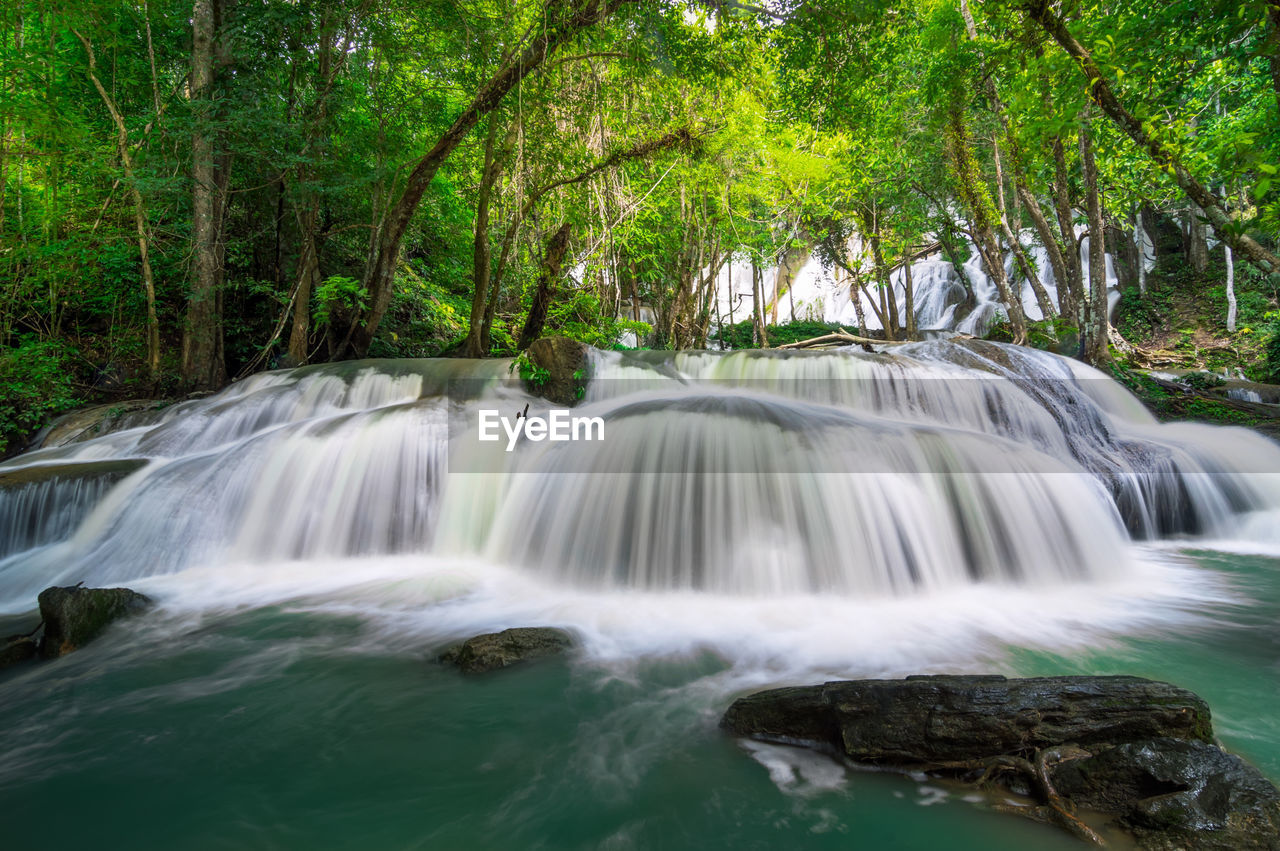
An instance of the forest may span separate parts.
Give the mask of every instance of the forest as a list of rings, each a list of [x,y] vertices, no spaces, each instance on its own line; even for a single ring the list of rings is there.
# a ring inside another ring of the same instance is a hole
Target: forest
[[[814,257],[875,313],[876,337],[918,339],[910,273],[900,294],[889,275],[934,251],[961,269],[976,251],[1008,308],[992,336],[1067,351],[1093,364],[1232,368],[1257,381],[1280,381],[1280,258],[1280,3],[1273,0],[768,0],[760,5],[672,0],[126,0],[9,0],[0,19],[0,450],[11,453],[52,416],[84,402],[208,392],[262,370],[357,358],[514,356],[543,334],[566,335],[594,345],[677,349],[770,345],[836,329],[777,326],[793,270]],[[752,269],[751,316],[723,316],[714,287],[727,263]],[[1108,252],[1121,290],[1113,326],[1100,288]],[[1013,295],[1028,284],[1043,319],[1031,322]]]

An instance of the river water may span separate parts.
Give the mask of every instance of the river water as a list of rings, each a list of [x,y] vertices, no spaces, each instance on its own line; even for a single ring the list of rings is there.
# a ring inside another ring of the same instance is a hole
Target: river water
[[[933,342],[882,355],[600,355],[580,412],[604,418],[607,439],[593,444],[523,442],[513,453],[469,439],[478,406],[514,411],[538,401],[505,381],[507,364],[381,362],[266,374],[213,397],[157,413],[152,424],[19,457],[0,468],[0,508],[11,518],[53,502],[57,523],[31,524],[0,564],[0,608],[9,633],[34,627],[34,594],[51,583],[124,584],[156,597],[158,608],[67,658],[0,673],[0,795],[10,847],[259,848],[1068,848],[1076,842],[1052,829],[993,812],[989,801],[957,786],[857,769],[806,751],[738,742],[716,726],[733,697],[774,685],[940,672],[1119,673],[1166,679],[1205,697],[1224,745],[1280,778],[1280,731],[1276,713],[1280,588],[1275,575],[1280,448],[1248,431],[1153,423],[1117,385],[1077,364],[1011,347]],[[449,643],[483,632],[528,625],[562,626],[579,640],[570,657],[470,679],[433,661]],[[134,460],[105,485],[86,486],[85,469]]]

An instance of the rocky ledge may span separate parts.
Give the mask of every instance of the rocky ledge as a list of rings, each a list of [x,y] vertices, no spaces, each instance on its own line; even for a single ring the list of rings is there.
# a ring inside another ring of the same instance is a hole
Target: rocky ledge
[[[509,628],[499,633],[486,634],[474,637],[445,651],[439,658],[440,662],[453,665],[466,673],[483,673],[539,658],[562,654],[572,647],[573,639],[566,631],[545,627]]]
[[[923,676],[897,680],[860,680],[765,691],[735,701],[720,724],[735,735],[826,749],[857,763],[902,771],[927,772],[985,786],[991,785],[1035,800],[1031,804],[1010,810],[1058,825],[1087,840],[1102,844],[1101,836],[1076,813],[1078,806],[1104,815],[1146,849],[1280,849],[1280,792],[1253,767],[1213,744],[1209,708],[1197,695],[1172,685],[1131,677],[1059,677],[1012,679],[996,676]]]

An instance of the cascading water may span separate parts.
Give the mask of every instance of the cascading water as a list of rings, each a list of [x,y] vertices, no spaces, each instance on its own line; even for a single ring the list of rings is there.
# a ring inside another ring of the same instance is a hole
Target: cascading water
[[[391,846],[576,848],[694,846],[840,847],[854,827],[872,843],[931,847],[1052,847],[1048,828],[993,818],[956,799],[920,819],[916,805],[943,803],[946,790],[880,774],[855,774],[822,757],[773,746],[750,747],[751,761],[715,725],[731,697],[763,686],[921,673],[1138,673],[1205,689],[1220,733],[1235,748],[1280,741],[1267,721],[1271,688],[1238,688],[1274,675],[1275,589],[1242,585],[1272,573],[1275,561],[1236,555],[1237,576],[1185,546],[1274,551],[1280,503],[1280,448],[1245,430],[1156,423],[1121,386],[1087,367],[1041,352],[972,340],[933,341],[866,352],[598,353],[585,397],[572,413],[604,421],[603,442],[477,441],[478,412],[545,414],[550,406],[513,381],[509,362],[387,361],[320,366],[253,377],[215,396],[168,407],[111,434],[25,454],[0,466],[0,624],[28,633],[36,594],[51,584],[124,585],[154,596],[160,606],[57,662],[5,670],[0,686],[0,791],[16,813],[19,844],[40,844],[68,798],[86,815],[66,829],[138,846],[215,835],[236,846]],[[477,681],[424,662],[458,639],[519,625],[571,629],[578,643],[567,666],[551,663]],[[1278,771],[1280,748],[1260,755]]]
[[[978,251],[970,244],[969,257],[960,270],[938,253],[910,264],[916,327],[929,332],[954,331],[981,337],[986,335],[998,320],[1008,315],[994,282],[985,269]],[[790,291],[777,299],[778,322],[817,320],[852,327],[865,323],[865,330],[880,330],[883,326],[872,301],[865,292],[858,295],[864,322],[860,324],[847,278],[825,269],[816,257],[810,258],[796,274]],[[715,316],[722,325],[751,318],[753,307],[752,270],[748,263],[728,263],[717,278]],[[1019,289],[1023,311],[1029,320],[1038,321],[1044,318],[1033,288],[1023,275],[1012,252],[1006,252],[1003,261],[1007,278]],[[1030,244],[1027,253],[1052,304],[1058,305],[1057,283],[1046,251],[1025,234],[1024,241]],[[906,310],[906,275],[900,266],[891,271],[889,278],[899,312]],[[1120,295],[1112,255],[1106,254],[1105,265],[1109,302],[1113,308]],[[1088,236],[1081,236],[1079,250],[1085,290],[1089,288]],[[777,268],[765,271],[766,295],[771,295]],[[867,289],[873,299],[879,295],[873,285]],[[971,298],[963,281],[973,289]]]
[[[1280,449],[1255,434],[1190,425],[1157,425],[1120,387],[1091,369],[1045,353],[991,343],[935,341],[898,347],[893,355],[847,351],[820,353],[606,353],[598,356],[588,397],[575,413],[603,418],[609,437],[600,443],[528,443],[478,463],[466,434],[480,407],[548,407],[505,380],[509,364],[456,361],[369,362],[262,375],[216,396],[174,407],[153,424],[23,456],[0,468],[0,494],[11,531],[0,567],[0,602],[9,612],[26,610],[40,589],[55,583],[121,584],[216,565],[438,553],[482,558],[570,588],[743,595],[816,594],[874,597],[991,583],[1033,586],[1085,582],[1123,574],[1136,558],[1127,540],[1188,533],[1224,538],[1267,526],[1257,518],[1280,509]],[[128,476],[69,476],[86,463],[141,466]]]

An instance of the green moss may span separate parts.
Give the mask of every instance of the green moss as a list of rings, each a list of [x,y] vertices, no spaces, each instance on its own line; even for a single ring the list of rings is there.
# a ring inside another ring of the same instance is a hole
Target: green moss
[[[1162,421],[1185,420],[1259,428],[1270,433],[1275,431],[1277,423],[1276,418],[1256,415],[1231,406],[1227,401],[1204,396],[1191,387],[1186,391],[1170,390],[1145,374],[1115,364],[1112,370],[1113,376],[1138,397],[1153,414]]]

